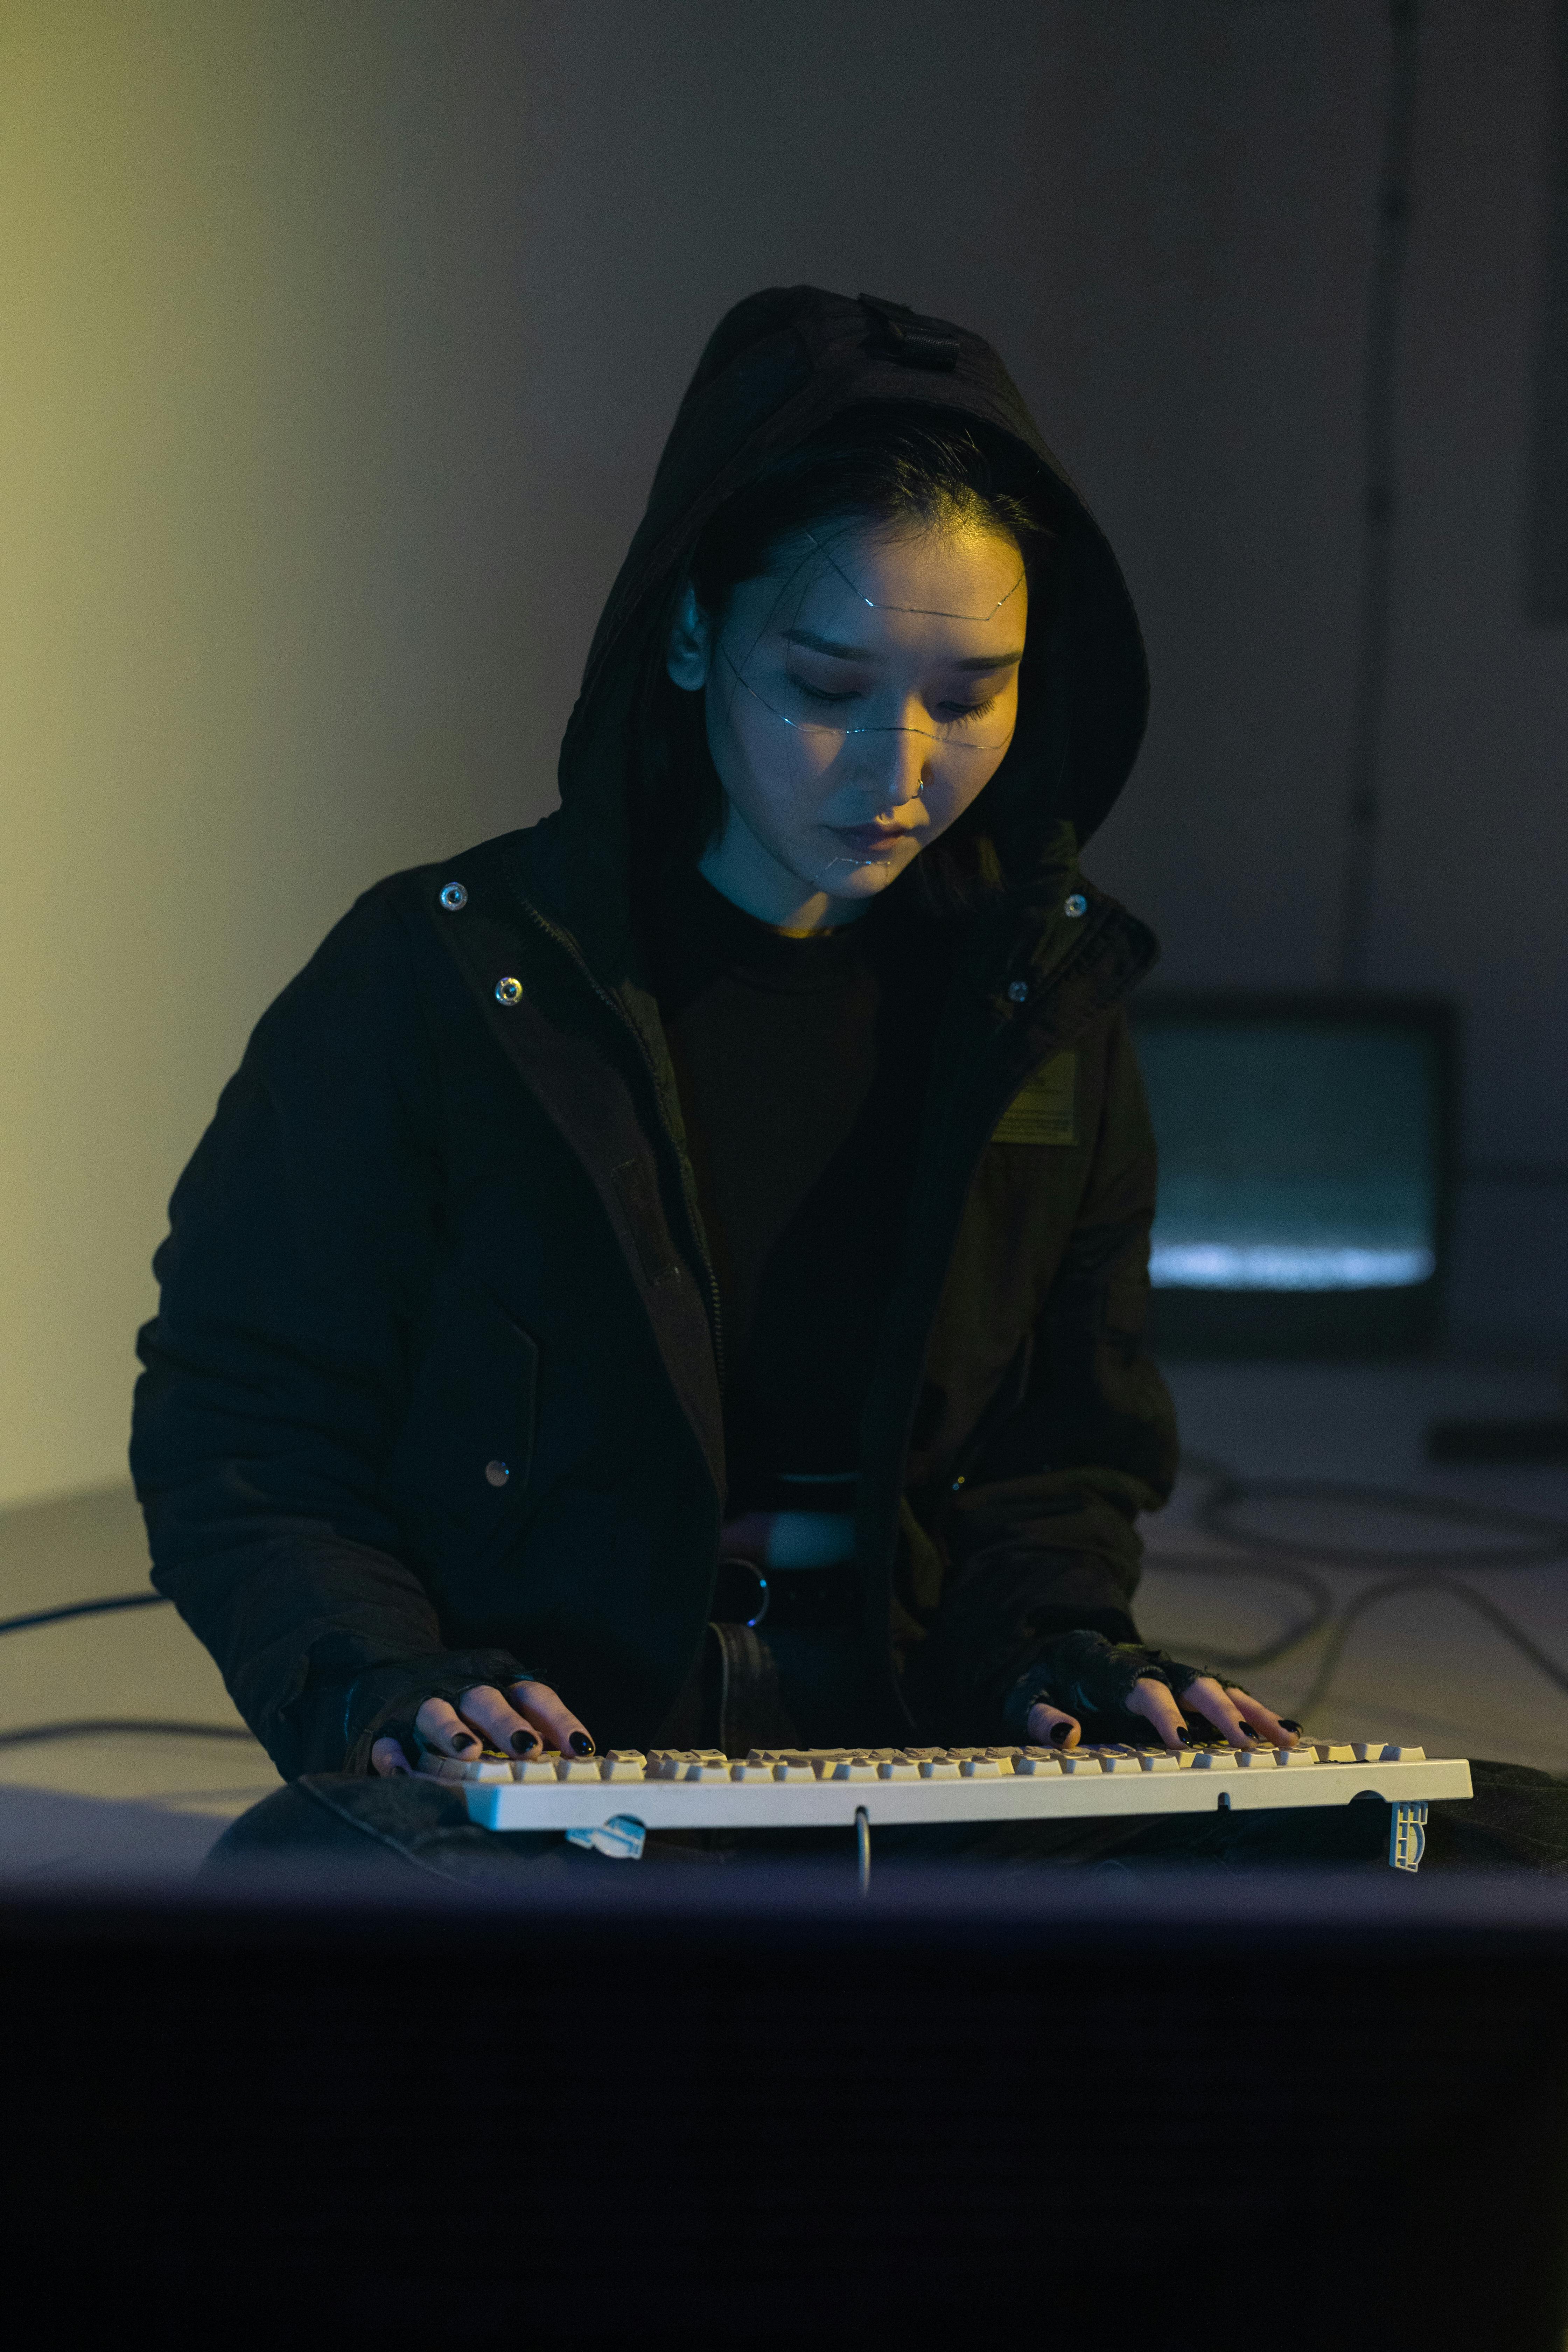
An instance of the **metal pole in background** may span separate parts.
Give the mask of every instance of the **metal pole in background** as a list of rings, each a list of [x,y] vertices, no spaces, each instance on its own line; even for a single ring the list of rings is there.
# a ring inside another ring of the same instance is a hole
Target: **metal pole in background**
[[[1363,384],[1363,554],[1358,651],[1348,762],[1347,833],[1337,957],[1337,983],[1349,991],[1365,985],[1380,809],[1379,772],[1388,668],[1394,524],[1396,511],[1395,439],[1399,319],[1411,207],[1410,182],[1418,68],[1419,0],[1390,0],[1390,52],[1373,268],[1370,294]]]

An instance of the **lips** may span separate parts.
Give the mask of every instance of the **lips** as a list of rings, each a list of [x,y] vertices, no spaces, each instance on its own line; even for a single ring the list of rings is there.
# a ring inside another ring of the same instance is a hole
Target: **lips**
[[[856,826],[835,828],[840,838],[853,848],[863,853],[869,853],[879,849],[891,850],[907,836],[900,827],[863,824]]]

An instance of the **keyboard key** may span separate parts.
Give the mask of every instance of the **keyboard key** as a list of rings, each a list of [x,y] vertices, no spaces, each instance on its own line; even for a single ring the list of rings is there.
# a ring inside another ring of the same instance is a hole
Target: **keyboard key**
[[[1061,1769],[1060,1759],[1056,1753],[1031,1753],[1026,1751],[1018,1755],[1013,1761],[1013,1772],[1019,1777],[1059,1777]]]
[[[600,1758],[568,1758],[563,1757],[556,1768],[556,1780],[565,1782],[597,1782],[600,1777]]]
[[[754,1761],[748,1759],[732,1762],[728,1769],[731,1781],[773,1784],[779,1768],[770,1762]]]
[[[645,1759],[641,1752],[613,1750],[607,1752],[601,1761],[601,1778],[607,1781],[643,1780],[645,1777]]]
[[[1274,1751],[1274,1760],[1277,1766],[1283,1768],[1297,1768],[1318,1765],[1319,1759],[1317,1749],[1309,1744],[1290,1748],[1281,1748]]]
[[[995,1759],[983,1756],[973,1756],[963,1759],[960,1766],[961,1776],[966,1779],[998,1779],[1003,1776],[1001,1767]]]
[[[918,1780],[921,1776],[921,1766],[917,1760],[905,1754],[896,1754],[878,1763],[879,1777],[884,1780],[901,1781]]]
[[[1182,1760],[1177,1754],[1163,1749],[1142,1749],[1138,1759],[1140,1769],[1145,1772],[1172,1772],[1179,1769]]]
[[[960,1763],[938,1756],[921,1762],[921,1774],[923,1779],[957,1782],[961,1777]]]
[[[708,1783],[728,1782],[731,1774],[728,1758],[706,1756],[686,1764],[679,1777],[683,1783]]]
[[[1227,1747],[1224,1748],[1205,1748],[1194,1750],[1192,1759],[1194,1769],[1234,1769],[1235,1759],[1234,1751]]]
[[[535,1757],[528,1759],[513,1759],[510,1769],[512,1780],[527,1784],[554,1783],[556,1779],[555,1763]]]
[[[877,1765],[867,1755],[861,1754],[837,1760],[831,1766],[830,1776],[836,1781],[848,1780],[857,1781],[875,1780],[879,1777]]]

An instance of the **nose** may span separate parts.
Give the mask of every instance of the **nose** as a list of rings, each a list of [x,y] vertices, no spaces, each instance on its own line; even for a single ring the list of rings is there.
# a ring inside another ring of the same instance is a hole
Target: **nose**
[[[922,771],[931,748],[929,736],[902,727],[880,730],[868,740],[876,746],[870,776],[879,793],[879,812],[892,812],[920,797],[923,788]]]

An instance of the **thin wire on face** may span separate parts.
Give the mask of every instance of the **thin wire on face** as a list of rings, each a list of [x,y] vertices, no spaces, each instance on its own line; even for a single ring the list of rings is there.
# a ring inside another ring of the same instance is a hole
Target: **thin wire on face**
[[[828,738],[842,741],[848,737],[897,732],[919,736],[948,749],[969,752],[1002,750],[1011,741],[1012,729],[1003,738],[982,741],[962,731],[963,721],[950,722],[948,727],[921,728],[904,726],[836,726],[815,720],[795,718],[779,709],[749,683],[726,648],[721,644],[718,648],[738,684],[783,725],[806,736]]]
[[[1013,585],[986,613],[976,614],[952,613],[943,608],[930,608],[879,604],[865,594],[837,562],[831,551],[806,530],[804,535],[844,582],[855,596],[869,609],[880,610],[978,622],[990,621],[1015,594],[1025,581],[1026,567],[1022,568]]]
[[[904,726],[837,726],[783,710],[751,684],[721,640],[716,646],[739,685],[780,723],[804,736],[843,743],[847,737],[896,732],[916,735],[945,748],[966,752],[985,752],[1006,749],[1012,739],[1012,727],[1003,737],[983,740],[968,731],[964,719],[923,728]],[[993,619],[1026,583],[1027,566],[1022,566],[1016,581],[987,613],[980,614],[956,614],[944,609],[882,604],[866,595],[826,546],[807,529],[802,534],[859,604],[868,609],[984,623]]]
[[[784,712],[753,687],[720,637],[713,645],[733,678],[762,709],[797,737],[842,751],[848,738],[893,733],[914,735],[943,750],[965,753],[1006,751],[1016,730],[1010,726],[1002,737],[981,741],[966,731],[963,719],[925,728],[907,726],[834,725]],[[1022,567],[1015,583],[985,614],[952,614],[944,609],[878,604],[864,593],[819,540],[807,530],[804,536],[860,604],[867,608],[983,623],[994,617],[1025,583],[1027,567]],[[811,877],[816,887],[833,891],[833,877],[889,863],[889,853],[873,851],[864,855],[840,854],[829,859]],[[922,768],[915,796],[923,800],[931,779]],[[879,796],[878,817],[890,816],[893,809]]]

